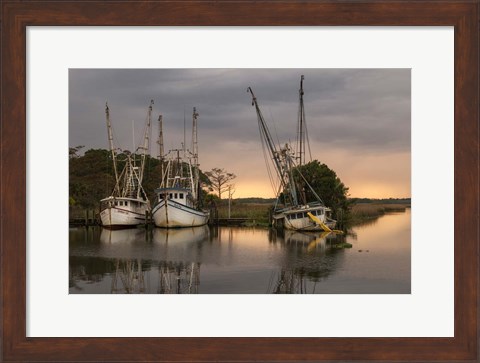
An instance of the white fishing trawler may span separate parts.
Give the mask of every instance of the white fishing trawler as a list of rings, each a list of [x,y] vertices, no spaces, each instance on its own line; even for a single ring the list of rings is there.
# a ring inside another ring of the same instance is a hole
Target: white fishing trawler
[[[162,178],[160,188],[155,190],[157,196],[156,201],[152,210],[152,217],[156,227],[171,228],[192,227],[205,225],[208,221],[209,216],[209,212],[200,208],[199,201],[200,186],[199,177],[198,151],[197,132],[197,120],[198,114],[194,107],[193,112],[192,143],[192,151],[185,149],[185,141],[182,149],[177,149],[171,150],[165,155],[163,155],[163,135],[161,127],[159,140],[160,150],[160,156],[162,167]]]
[[[311,231],[324,231],[331,232],[336,225],[336,221],[331,218],[331,209],[327,207],[319,196],[301,173],[298,167],[304,164],[306,147],[308,143],[308,138],[303,100],[303,83],[304,78],[302,74],[300,83],[299,98],[299,115],[297,131],[297,152],[287,143],[283,146],[277,146],[274,141],[259,107],[257,100],[250,86],[247,91],[252,94],[252,105],[256,110],[260,133],[264,152],[266,157],[268,173],[273,186],[275,181],[269,168],[267,153],[272,160],[279,184],[276,188],[276,200],[272,216],[274,224],[281,224],[285,229]],[[306,194],[313,196],[312,200],[307,200]],[[309,189],[309,193],[304,192]]]
[[[116,184],[110,196],[100,201],[100,217],[103,226],[110,229],[133,227],[146,222],[146,212],[150,211],[150,204],[146,194],[142,186],[145,164],[146,155],[149,149],[149,144],[152,107],[154,101],[151,101],[148,111],[144,136],[144,141],[142,146],[138,147],[134,155],[128,151],[124,151],[119,154],[119,150],[114,147],[112,125],[111,125],[108,105],[106,105],[106,118],[110,150],[111,151]],[[118,173],[117,162],[125,162],[122,172]],[[137,158],[139,157],[139,166],[137,166]]]

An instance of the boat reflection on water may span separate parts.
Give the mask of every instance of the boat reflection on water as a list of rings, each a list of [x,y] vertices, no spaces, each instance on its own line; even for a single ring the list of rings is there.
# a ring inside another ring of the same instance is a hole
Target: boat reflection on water
[[[161,255],[170,261],[161,261],[158,267],[159,277],[157,293],[166,294],[196,294],[199,292],[200,278],[200,268],[201,256],[198,255],[198,248],[201,243],[209,238],[209,229],[206,225],[197,227],[172,229],[165,229],[157,228],[153,230],[152,240],[153,244],[161,251]],[[178,261],[188,260],[190,262],[178,262]]]
[[[129,260],[115,259],[115,270],[111,282],[111,294],[121,293],[125,293],[129,294],[134,293],[146,293],[145,278],[145,272],[142,267],[142,259],[134,260]]]
[[[100,237],[100,242],[104,244],[130,244],[133,242],[144,239],[143,237],[145,234],[145,230],[140,228],[128,229],[121,229],[117,230],[107,229],[103,228],[101,232]]]
[[[244,293],[321,293],[323,288],[322,281],[330,278],[343,268],[345,257],[345,236],[322,232],[307,232],[254,228],[200,226],[191,228],[167,229],[156,228],[150,229],[141,228],[117,230],[103,229],[95,233],[84,230],[83,234],[75,230],[75,241],[70,242],[70,292],[75,293],[152,294]]]
[[[119,252],[119,248],[128,248],[130,254],[137,255],[137,259],[116,258],[114,262],[115,266],[111,281],[111,293],[139,294],[144,293],[173,294],[193,294],[198,293],[198,287],[200,283],[200,263],[195,255],[196,248],[189,248],[197,245],[208,237],[208,226],[177,229],[161,229],[157,228],[150,232],[141,229],[127,230],[103,230],[100,237],[100,242],[108,245],[115,244],[115,251]],[[137,248],[138,242],[147,239],[151,242],[148,247]],[[191,256],[192,262],[188,261]]]
[[[337,270],[343,261],[343,249],[352,245],[345,243],[345,236],[336,234],[329,232],[303,232],[287,230],[272,230],[270,234],[270,242],[276,244],[281,244],[285,251],[280,270],[272,274],[267,290],[268,293],[281,294],[314,294],[318,283],[327,278]]]
[[[111,294],[141,294],[146,293],[169,294],[194,294],[198,293],[198,287],[200,283],[200,263],[168,262],[160,262],[156,263],[148,269],[142,265],[142,259],[134,260],[123,260],[117,259],[115,262],[115,271],[112,277],[111,284]],[[153,287],[150,280],[154,280],[154,285]],[[148,270],[150,275],[146,276]]]
[[[189,263],[185,264],[183,263],[167,262],[169,263],[164,263],[159,266],[159,280],[157,293],[164,294],[196,294],[199,292],[198,288],[200,284],[200,263]]]
[[[152,233],[153,233],[153,242],[156,244],[162,244],[177,245],[181,244],[183,246],[194,245],[205,240],[209,235],[209,229],[206,225],[197,227],[168,229],[162,228],[155,228]]]

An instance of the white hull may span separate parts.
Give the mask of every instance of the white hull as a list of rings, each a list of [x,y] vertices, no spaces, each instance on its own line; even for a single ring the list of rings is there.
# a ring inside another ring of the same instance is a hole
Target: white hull
[[[274,215],[274,219],[283,219],[283,224],[284,228],[290,230],[313,231],[325,231],[322,225],[320,225],[307,215],[307,213],[311,213],[322,222],[326,226],[331,229],[335,228],[336,222],[337,221],[327,218],[326,213],[330,209],[322,207],[311,207],[309,208],[304,208],[292,210],[285,211]]]
[[[121,201],[128,201],[128,206],[119,206],[111,205],[102,210],[100,214],[102,225],[107,228],[112,228],[133,227],[141,224],[145,224],[146,219],[145,214],[148,209],[148,203],[144,201],[139,201],[134,199],[118,198],[109,198],[102,200],[102,202],[110,200]]]
[[[207,212],[200,211],[170,200],[162,200],[153,208],[152,215],[154,222],[157,227],[168,228],[192,227],[205,225],[208,221],[209,213]]]
[[[284,225],[286,229],[291,230],[314,231],[324,231],[324,229],[311,220],[309,217],[305,218],[302,218],[294,220],[288,220],[285,216],[284,218]],[[335,227],[335,223],[333,223],[327,222],[326,225],[331,229]]]

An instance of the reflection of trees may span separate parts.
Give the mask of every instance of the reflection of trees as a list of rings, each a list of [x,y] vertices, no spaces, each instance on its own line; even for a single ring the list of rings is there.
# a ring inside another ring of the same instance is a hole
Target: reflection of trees
[[[78,286],[78,281],[83,281],[89,283],[96,283],[102,281],[105,274],[114,271],[114,269],[111,262],[100,258],[82,257],[70,256],[69,261],[69,287],[74,288],[79,291],[83,289]]]
[[[327,278],[336,271],[343,255],[343,248],[339,247],[345,242],[345,236],[322,232],[303,232],[284,230],[277,231],[271,230],[269,237],[271,243],[280,244],[285,250],[284,258],[281,262],[281,267],[280,272],[273,272],[267,291],[273,293],[297,293],[301,294],[310,293],[315,293],[317,283]]]

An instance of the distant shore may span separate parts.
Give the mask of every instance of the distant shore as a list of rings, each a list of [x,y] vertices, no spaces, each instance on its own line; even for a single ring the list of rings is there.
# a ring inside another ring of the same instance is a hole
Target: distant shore
[[[275,199],[253,198],[240,198],[231,200],[229,216],[229,201],[225,199],[216,201],[217,213],[217,218],[225,220],[228,219],[243,219],[248,220],[245,225],[251,225],[268,227],[270,223],[270,215]],[[388,213],[403,212],[412,205],[410,198],[394,199],[395,198],[382,199],[352,198],[349,216],[344,221],[338,221],[341,228],[346,227],[351,227],[372,221]],[[91,219],[92,225],[99,210],[85,210],[81,208],[71,208],[70,213],[70,221],[76,220],[82,224],[85,219]]]
[[[349,220],[344,222],[349,226],[354,226],[380,217],[388,213],[399,212],[403,212],[411,206],[411,200],[406,198],[371,199],[365,198],[351,198],[351,206]],[[275,200],[273,199],[251,198],[232,199],[230,210],[230,218],[247,218],[250,220],[254,220],[256,225],[263,225],[268,226],[269,222],[269,216],[270,210]],[[219,218],[228,218],[228,200],[222,200],[217,204]]]

